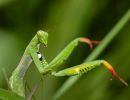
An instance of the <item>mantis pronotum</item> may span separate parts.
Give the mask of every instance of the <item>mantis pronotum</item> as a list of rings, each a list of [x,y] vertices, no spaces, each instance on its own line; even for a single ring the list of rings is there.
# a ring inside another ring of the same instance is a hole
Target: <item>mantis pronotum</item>
[[[78,38],[77,38],[71,42],[70,43],[53,61],[49,63],[48,64],[44,57],[39,51],[39,47],[41,43],[42,45],[43,43],[44,47],[47,47],[48,35],[48,33],[41,30],[37,32],[37,33],[31,41],[27,47],[20,62],[18,66],[13,72],[11,77],[10,78],[9,84],[10,84],[11,91],[25,98],[25,88],[23,80],[24,77],[28,68],[32,61],[33,61],[38,69],[39,72],[44,75],[48,74],[59,77],[60,76],[69,76],[81,74],[85,73],[94,68],[103,64],[106,68],[108,68],[112,75],[116,77],[123,83],[127,86],[128,84],[115,72],[113,68],[107,61],[103,60],[97,60],[85,63],[59,71],[60,72],[56,72],[57,67],[61,65],[69,56],[73,51],[76,46],[78,46],[79,42],[82,42],[87,43],[92,49],[93,44],[97,44],[99,42],[97,41],[93,41],[87,38],[82,37]]]

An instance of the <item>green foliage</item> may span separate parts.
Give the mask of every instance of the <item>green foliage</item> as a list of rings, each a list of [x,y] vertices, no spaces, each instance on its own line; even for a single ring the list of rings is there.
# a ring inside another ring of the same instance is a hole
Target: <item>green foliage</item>
[[[0,89],[0,99],[5,100],[25,100],[25,99],[13,93],[8,90]]]

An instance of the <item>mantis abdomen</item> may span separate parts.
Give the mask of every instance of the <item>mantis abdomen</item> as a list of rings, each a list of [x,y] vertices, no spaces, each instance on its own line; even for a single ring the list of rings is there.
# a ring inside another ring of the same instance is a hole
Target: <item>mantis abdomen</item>
[[[13,72],[13,76],[10,77],[10,87],[13,92],[16,93],[21,96],[25,97],[24,82],[23,81],[25,80],[23,80],[25,73],[27,70],[32,61],[31,57],[28,55],[23,55],[23,56],[18,66]]]

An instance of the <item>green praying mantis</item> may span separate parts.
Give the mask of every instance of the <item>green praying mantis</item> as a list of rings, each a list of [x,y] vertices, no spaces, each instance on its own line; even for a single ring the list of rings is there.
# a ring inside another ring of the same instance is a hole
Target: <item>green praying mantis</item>
[[[57,72],[57,68],[66,60],[73,51],[75,48],[80,42],[87,43],[91,49],[93,46],[93,44],[97,44],[98,42],[99,41],[94,41],[84,37],[80,37],[75,39],[66,46],[61,53],[57,56],[49,63],[47,62],[45,58],[39,51],[40,44],[43,44],[45,48],[46,46],[47,48],[48,38],[48,33],[41,30],[40,29],[37,33],[26,48],[22,58],[20,62],[16,68],[13,72],[9,80],[9,85],[12,92],[24,98],[26,98],[25,95],[25,90],[24,77],[26,73],[26,72],[30,65],[32,61],[34,62],[39,72],[43,75],[48,75],[46,74],[52,75],[57,77],[64,76],[70,76],[77,75],[85,73],[98,66],[104,65],[105,67],[109,69],[113,76],[117,77],[121,82],[127,86],[129,85],[115,72],[113,68],[107,61],[103,60],[97,60],[89,62],[74,66],[74,67],[67,68]]]

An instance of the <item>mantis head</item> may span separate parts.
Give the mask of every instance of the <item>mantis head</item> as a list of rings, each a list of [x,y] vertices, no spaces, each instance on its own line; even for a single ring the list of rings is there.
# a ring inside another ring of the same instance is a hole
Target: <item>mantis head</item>
[[[48,33],[41,30],[40,29],[37,33],[37,36],[40,43],[41,43],[46,47],[47,47],[48,37]]]

